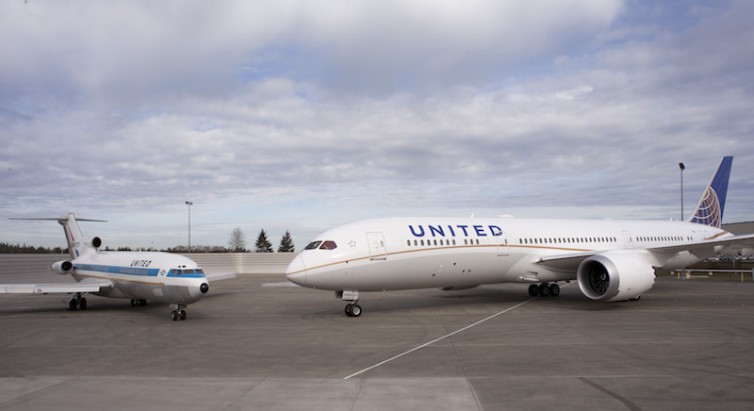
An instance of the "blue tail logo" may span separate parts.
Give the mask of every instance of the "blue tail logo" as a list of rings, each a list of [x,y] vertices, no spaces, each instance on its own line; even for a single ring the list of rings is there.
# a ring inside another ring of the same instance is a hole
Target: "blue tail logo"
[[[720,228],[721,227],[727,192],[733,157],[731,156],[725,156],[722,160],[714,176],[701,197],[693,214],[689,220],[691,222]]]

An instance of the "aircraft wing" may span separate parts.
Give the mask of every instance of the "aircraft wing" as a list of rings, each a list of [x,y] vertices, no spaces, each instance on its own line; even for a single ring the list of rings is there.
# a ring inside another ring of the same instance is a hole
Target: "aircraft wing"
[[[746,247],[754,247],[754,234],[747,234],[700,241],[676,245],[646,248],[632,248],[619,250],[626,252],[635,252],[643,256],[655,267],[661,267],[674,257],[684,254],[691,254],[701,259],[710,257],[726,249],[732,249]],[[591,256],[614,250],[594,250],[590,251],[541,257],[537,263],[556,271],[575,272],[583,260]]]
[[[26,284],[0,284],[0,294],[8,293],[11,294],[38,294],[61,293],[73,293],[98,292],[105,288],[113,288],[112,282],[105,280],[88,278],[76,283],[48,283]]]
[[[207,280],[210,282],[220,281],[225,280],[236,278],[236,274],[234,273],[220,273],[216,274],[206,275]]]

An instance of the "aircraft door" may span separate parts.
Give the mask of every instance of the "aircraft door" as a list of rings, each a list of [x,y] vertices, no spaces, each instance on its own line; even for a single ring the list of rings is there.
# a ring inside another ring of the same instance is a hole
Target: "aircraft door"
[[[370,258],[372,260],[387,260],[385,240],[383,233],[379,232],[369,232],[366,233],[368,245],[369,246]]]
[[[508,256],[509,254],[509,246],[505,232],[500,233],[502,234],[496,236],[497,246],[497,255],[500,256]]]
[[[628,231],[623,231],[624,245],[625,248],[634,248],[635,246],[633,241],[633,237],[632,237],[630,232]]]

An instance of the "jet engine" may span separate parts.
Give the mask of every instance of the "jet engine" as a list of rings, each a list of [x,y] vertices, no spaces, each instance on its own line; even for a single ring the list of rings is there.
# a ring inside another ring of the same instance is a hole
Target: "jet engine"
[[[654,269],[648,262],[633,254],[614,252],[607,252],[592,256],[584,260],[578,268],[577,273],[578,284],[583,294],[593,300],[606,302],[615,301],[622,301],[636,298],[653,287],[655,276]]]
[[[57,273],[58,274],[68,274],[73,267],[72,261],[64,260],[55,263],[51,266],[51,270]]]

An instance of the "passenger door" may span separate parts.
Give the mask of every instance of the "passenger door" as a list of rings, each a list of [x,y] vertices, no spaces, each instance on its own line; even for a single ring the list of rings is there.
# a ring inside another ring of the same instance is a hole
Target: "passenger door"
[[[387,260],[385,240],[383,233],[379,232],[366,232],[368,247],[369,245],[370,259],[373,260]]]

